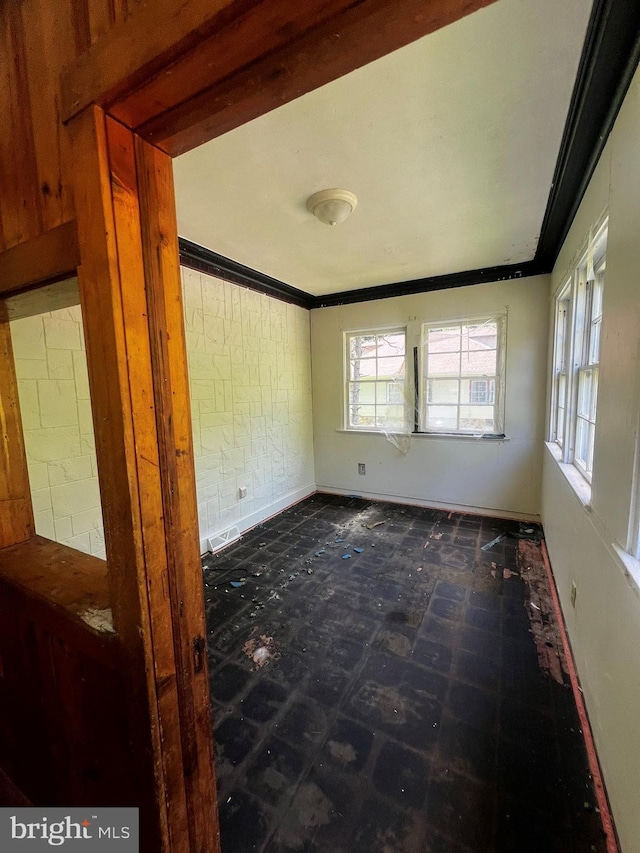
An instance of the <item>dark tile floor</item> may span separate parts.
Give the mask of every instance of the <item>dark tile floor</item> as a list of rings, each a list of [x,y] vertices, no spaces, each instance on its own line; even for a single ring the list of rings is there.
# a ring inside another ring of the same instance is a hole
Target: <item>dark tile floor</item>
[[[219,554],[205,558],[205,588],[223,853],[448,853],[470,851],[529,853],[587,853],[606,849],[573,696],[561,666],[555,620],[539,577],[529,576],[541,530],[515,522],[317,494],[257,528]],[[484,551],[480,549],[502,534],[504,538]]]

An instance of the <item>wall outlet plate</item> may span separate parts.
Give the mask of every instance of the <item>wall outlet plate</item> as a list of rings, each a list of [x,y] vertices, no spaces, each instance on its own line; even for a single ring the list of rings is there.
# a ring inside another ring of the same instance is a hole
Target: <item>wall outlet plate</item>
[[[248,492],[247,487],[243,486],[241,486],[238,491],[239,493],[239,498],[241,499],[246,497]]]
[[[365,463],[358,463],[358,474],[361,475],[365,475],[366,473],[366,467]]]

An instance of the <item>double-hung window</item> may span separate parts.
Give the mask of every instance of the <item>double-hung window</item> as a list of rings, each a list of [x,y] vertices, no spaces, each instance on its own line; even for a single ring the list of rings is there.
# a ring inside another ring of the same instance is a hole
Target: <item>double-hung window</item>
[[[590,240],[586,251],[572,270],[556,298],[555,316],[552,398],[551,438],[562,449],[562,461],[573,464],[589,482],[592,475],[595,438],[604,281],[606,265],[607,220]]]
[[[481,435],[498,435],[503,433],[503,404],[504,344],[506,329],[506,317],[502,315],[437,324],[425,324],[422,330],[421,431],[426,432]]]
[[[388,330],[357,331],[345,333],[346,367],[345,408],[346,429],[382,431],[404,430],[406,421],[406,330],[396,328]]]

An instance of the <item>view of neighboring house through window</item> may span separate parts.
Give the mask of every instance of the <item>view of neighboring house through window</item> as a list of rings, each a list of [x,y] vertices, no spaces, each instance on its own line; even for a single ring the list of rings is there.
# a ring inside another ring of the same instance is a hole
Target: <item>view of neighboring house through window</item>
[[[592,473],[595,437],[604,280],[606,267],[607,221],[590,240],[583,256],[570,273],[556,300],[553,372],[553,387],[551,437],[562,450],[562,462],[571,463],[590,481]]]
[[[423,375],[421,415],[423,432],[475,434],[499,434],[503,432],[502,398],[500,380],[506,317],[502,316],[440,324],[424,324],[423,329]]]
[[[346,392],[346,428],[368,430],[401,430],[405,424],[406,334],[404,329],[360,331],[346,334],[347,373]]]

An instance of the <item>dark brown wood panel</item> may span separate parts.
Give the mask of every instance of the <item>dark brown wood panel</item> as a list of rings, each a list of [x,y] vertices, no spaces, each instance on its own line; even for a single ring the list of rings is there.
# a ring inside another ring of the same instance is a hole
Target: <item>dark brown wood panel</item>
[[[0,191],[3,241],[5,245],[13,245],[38,235],[42,229],[41,213],[38,192],[36,163],[31,118],[32,107],[26,71],[25,46],[20,3],[0,3],[0,115],[2,119],[2,128],[0,132]]]
[[[75,41],[69,0],[24,0],[19,4],[11,4],[22,10],[22,37],[24,45],[24,65],[31,108],[30,113],[21,106],[29,123],[25,130],[30,131],[33,141],[34,173],[23,174],[19,179],[33,182],[40,214],[42,230],[46,231],[74,217],[72,195],[65,186],[72,166],[69,139],[58,117],[58,81],[51,71],[52,60],[61,63],[62,57],[75,55]]]
[[[305,5],[289,0],[256,0],[244,3],[230,3],[226,0],[193,0],[178,7],[170,0],[160,0],[152,6],[142,6],[62,73],[62,118],[68,119],[93,101],[107,106],[110,113],[173,155],[181,152],[258,115],[481,8],[496,0],[395,0],[309,0]],[[245,99],[252,100],[251,72],[262,95],[250,108],[236,109]],[[225,98],[236,111],[235,125],[229,118],[217,120],[216,113],[224,112]]]
[[[223,46],[233,58],[232,69],[216,78],[211,74],[207,85],[203,70],[216,69],[220,36],[210,39],[173,66],[170,74],[153,80],[111,108],[113,114],[133,123],[139,134],[173,156],[186,152],[255,118],[450,23],[458,18],[494,1],[480,0],[471,3],[448,0],[426,4],[421,0],[369,0],[363,3],[341,3],[342,9],[332,17],[314,20],[308,5],[290,4],[290,21],[275,33],[287,35],[280,42],[263,34],[263,45],[256,45],[257,38],[237,40],[239,27],[223,34]],[[183,85],[182,100],[173,97],[175,84],[181,82],[183,69],[187,79],[194,81],[189,99]],[[138,110],[145,118],[142,124],[135,122]],[[242,53],[246,40],[253,54]],[[299,17],[294,15],[294,8],[303,9]],[[271,35],[271,23],[267,21],[267,32]],[[175,103],[161,112],[162,105]],[[329,5],[317,3],[324,10]],[[150,117],[152,109],[158,114]]]
[[[15,372],[8,315],[6,306],[0,299],[0,505],[0,548],[26,541],[33,537],[35,530],[19,405],[17,381]]]
[[[6,578],[4,570],[13,558],[0,549],[0,767],[32,803],[56,805],[83,804],[138,804],[139,798],[128,721],[128,671],[119,641],[115,634],[93,631],[62,608]]]
[[[63,280],[75,276],[80,259],[78,243],[76,221],[72,220],[43,233],[32,239],[17,245],[0,254],[0,296],[5,296],[27,289],[36,285]]]
[[[40,536],[34,536],[30,541],[0,549],[0,577],[22,591],[49,604],[54,608],[62,608],[69,614],[69,618],[82,621],[83,614],[110,610],[111,604],[109,595],[106,563],[102,560]]]

